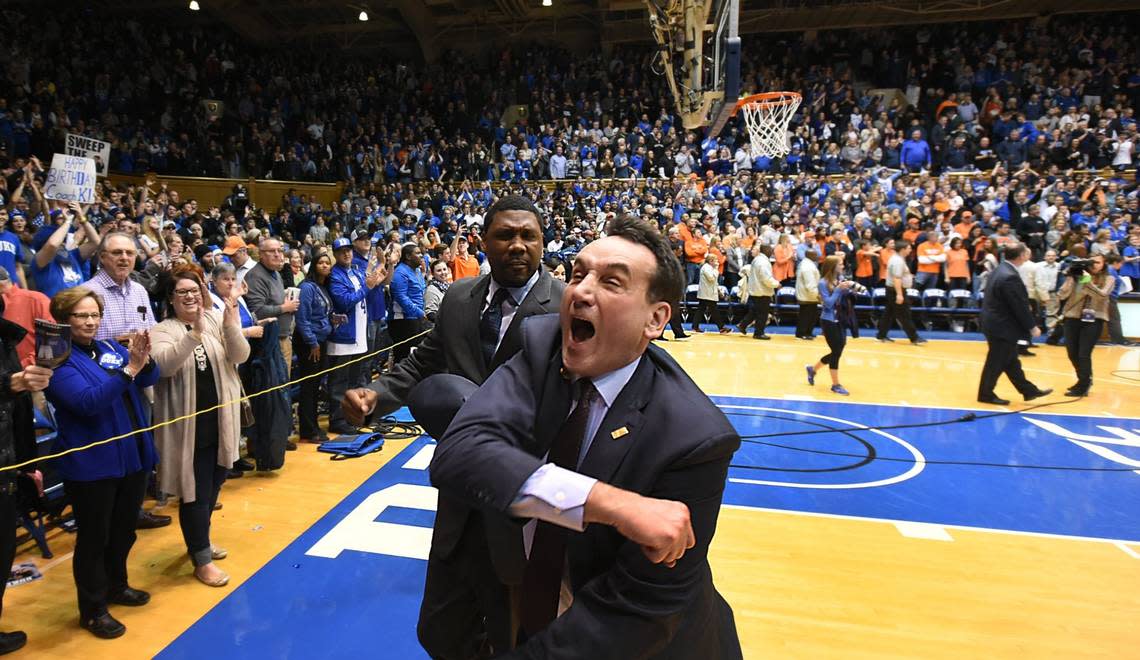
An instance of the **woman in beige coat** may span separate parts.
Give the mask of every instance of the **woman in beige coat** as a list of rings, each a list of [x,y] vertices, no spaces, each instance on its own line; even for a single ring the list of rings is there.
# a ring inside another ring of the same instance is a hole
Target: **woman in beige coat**
[[[239,403],[231,403],[211,412],[214,407],[241,398],[241,386],[236,366],[248,358],[249,346],[242,332],[236,297],[224,300],[223,312],[210,309],[209,297],[201,277],[192,266],[172,273],[165,288],[168,307],[167,319],[151,330],[152,355],[160,367],[162,377],[155,387],[155,420],[170,420],[198,412],[194,417],[157,429],[154,435],[159,452],[159,489],[180,498],[180,524],[197,579],[210,586],[224,586],[230,577],[213,563],[226,556],[226,551],[212,545],[209,537],[210,517],[226,473],[237,459],[241,419]]]

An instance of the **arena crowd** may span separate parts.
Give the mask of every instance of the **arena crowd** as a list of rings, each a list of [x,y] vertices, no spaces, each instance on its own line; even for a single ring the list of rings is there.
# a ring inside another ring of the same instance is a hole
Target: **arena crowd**
[[[224,407],[140,443],[139,455],[126,458],[87,453],[59,468],[72,499],[95,503],[74,512],[92,540],[75,560],[82,622],[98,636],[123,634],[105,605],[145,603],[146,594],[127,587],[123,542],[136,528],[169,524],[170,518],[116,503],[117,492],[138,503],[149,482],[153,497],[180,499],[180,524],[199,580],[215,587],[227,582],[215,562],[226,553],[209,541],[209,517],[225,479],[280,469],[294,444],[359,432],[341,414],[342,397],[405,357],[432,323],[451,282],[489,272],[483,233],[488,206],[511,195],[526,198],[539,210],[546,269],[566,280],[574,254],[620,215],[638,216],[668,236],[685,271],[687,303],[673,321],[674,340],[710,324],[764,338],[781,291],[795,301],[796,337],[811,340],[820,321],[838,323],[829,294],[844,280],[886,300],[877,335],[884,342],[896,318],[913,343],[923,343],[908,310],[933,290],[948,304],[982,298],[1003,246],[1024,242],[1032,256],[1019,268],[1042,329],[1062,328],[1067,307],[1059,295],[1076,261],[1100,258],[1114,285],[1097,319],[1107,324],[1113,342],[1124,343],[1115,298],[1140,289],[1140,208],[1135,167],[1140,79],[1138,37],[1113,15],[1056,16],[1045,23],[1023,21],[844,32],[745,40],[743,73],[747,90],[797,90],[804,100],[789,129],[790,153],[782,159],[752,154],[739,121],[717,137],[683,129],[643,47],[575,58],[552,46],[535,45],[474,58],[449,53],[436,65],[361,61],[344,56],[257,49],[232,36],[126,21],[118,25],[5,11],[0,29],[17,35],[34,23],[42,39],[14,40],[0,85],[0,278],[5,318],[26,331],[16,350],[24,370],[34,363],[34,319],[70,324],[78,356],[124,368],[120,380],[79,364],[61,366],[46,389],[65,449],[137,428],[150,414],[177,417],[333,367],[328,377],[255,399],[241,415]],[[94,205],[60,204],[44,197],[45,169],[68,132],[109,141],[111,173],[146,175],[142,185],[100,183]],[[161,174],[344,183],[344,195],[330,208],[291,191],[273,208],[256,206],[240,184],[220,203],[199,202],[160,182]],[[94,425],[98,401],[74,402],[95,386],[123,399],[122,413]],[[524,107],[513,125],[502,123],[505,110]],[[223,105],[215,115],[203,108],[211,99]]]

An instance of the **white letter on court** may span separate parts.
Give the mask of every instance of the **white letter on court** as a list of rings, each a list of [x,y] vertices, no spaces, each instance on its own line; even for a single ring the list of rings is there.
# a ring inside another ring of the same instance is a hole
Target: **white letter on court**
[[[437,504],[437,491],[434,487],[408,484],[395,484],[369,496],[305,553],[311,556],[335,558],[344,550],[349,550],[424,560],[428,558],[433,528],[375,521],[377,517],[389,506],[435,511]]]

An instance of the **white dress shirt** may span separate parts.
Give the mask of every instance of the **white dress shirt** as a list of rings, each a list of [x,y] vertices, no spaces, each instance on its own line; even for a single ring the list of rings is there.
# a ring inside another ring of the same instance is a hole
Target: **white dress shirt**
[[[510,300],[504,300],[502,308],[502,318],[499,330],[499,336],[496,345],[496,351],[512,321],[519,306],[533,287],[541,273],[541,268],[534,273],[522,287],[506,287],[510,295]],[[502,286],[495,281],[493,276],[480,314],[481,319],[495,294]]]

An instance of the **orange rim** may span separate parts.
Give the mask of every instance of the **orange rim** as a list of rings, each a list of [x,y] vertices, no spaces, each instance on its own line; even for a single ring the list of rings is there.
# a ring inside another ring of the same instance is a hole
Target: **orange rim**
[[[801,94],[794,92],[766,92],[747,96],[738,100],[734,108],[733,115],[741,108],[747,105],[770,106],[777,106],[788,105],[794,103],[799,103],[802,99]]]

